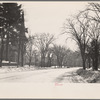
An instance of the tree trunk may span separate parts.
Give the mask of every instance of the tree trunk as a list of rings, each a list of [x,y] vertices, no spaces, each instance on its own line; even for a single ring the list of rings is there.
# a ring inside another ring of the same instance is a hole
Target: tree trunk
[[[90,69],[91,67],[91,60],[89,56],[88,61],[88,65]]]
[[[83,69],[86,70],[86,68],[85,61],[86,63],[85,51],[81,48],[80,48],[82,60]]]
[[[29,63],[29,68],[31,64],[31,58],[30,56]]]
[[[59,63],[60,61],[60,68],[62,68],[62,59],[60,59]]]
[[[9,34],[7,34],[6,46],[6,61],[8,61],[8,54],[9,42]]]
[[[2,39],[1,42],[1,56],[0,63],[0,67],[2,67],[3,54],[4,48],[4,41],[3,40],[4,36],[0,39]]]
[[[62,59],[57,58],[57,64],[61,69],[62,65],[62,61],[59,61]]]
[[[19,66],[20,54],[20,40],[18,40],[19,44],[18,42],[18,56],[17,67]]]
[[[43,54],[41,54],[41,67],[45,67],[45,55]]]
[[[86,70],[85,63],[85,61],[83,61],[83,69]]]
[[[24,64],[23,63],[24,51],[24,45],[22,40],[21,47],[21,66],[23,67]]]
[[[36,52],[35,55],[35,62],[34,63],[36,67],[36,62],[37,64],[36,59]]]
[[[82,56],[82,57],[83,69],[86,70],[86,65],[85,64],[86,60],[85,59],[85,55]]]
[[[49,54],[48,59],[47,66],[50,67],[51,67],[51,58]]]
[[[59,58],[57,56],[57,66],[59,66],[60,68]]]
[[[98,62],[99,54],[97,40],[96,42],[94,55],[95,59],[94,57],[94,69],[92,70],[98,70]]]

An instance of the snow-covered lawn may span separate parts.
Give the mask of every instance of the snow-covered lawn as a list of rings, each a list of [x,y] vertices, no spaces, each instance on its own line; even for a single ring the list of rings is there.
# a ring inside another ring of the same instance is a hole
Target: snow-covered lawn
[[[92,71],[92,69],[82,70],[84,69],[79,69],[78,71],[77,69],[77,74],[80,76],[84,78],[84,80],[88,82],[89,83],[100,83],[100,70],[96,71]]]

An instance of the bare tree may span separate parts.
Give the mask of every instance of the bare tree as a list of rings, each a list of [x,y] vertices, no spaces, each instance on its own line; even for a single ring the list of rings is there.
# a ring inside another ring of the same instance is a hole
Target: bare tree
[[[52,44],[52,43],[55,39],[54,40],[54,35],[47,33],[42,33],[40,34],[36,34],[35,37],[35,45],[38,49],[40,53],[41,59],[41,67],[44,67],[45,65],[45,58],[49,48],[50,44]]]
[[[33,46],[34,44],[34,37],[30,36],[29,36],[27,45],[26,46],[26,54],[29,60],[29,67],[31,64],[32,58],[34,54]]]
[[[58,45],[54,45],[54,47],[53,51],[57,58],[57,65],[60,67],[64,66],[63,65],[64,58],[67,54],[67,49],[63,46]]]
[[[84,18],[88,18],[86,19],[90,20],[89,23],[88,32],[87,32],[90,39],[90,45],[88,45],[89,49],[88,55],[89,54],[88,56],[90,56],[89,58],[89,60],[91,56],[92,62],[93,71],[94,70],[98,70],[98,66],[99,54],[99,46],[100,42],[99,44],[100,40],[100,4],[96,3],[89,3],[88,7],[84,10],[81,12],[80,11],[80,15],[87,13],[89,14],[86,16],[89,16]]]
[[[85,71],[86,67],[85,65],[86,59],[86,54],[85,56],[86,50],[86,45],[88,44],[89,40],[89,36],[87,34],[88,29],[89,25],[89,21],[91,20],[87,19],[87,17],[88,13],[82,14],[80,16],[80,12],[75,18],[71,20],[72,19],[68,19],[67,22],[67,26],[66,23],[64,28],[67,30],[65,32],[70,34],[71,35],[70,39],[71,38],[76,41],[77,44],[80,50],[82,58],[83,64],[83,68]]]
[[[81,13],[85,13],[88,12],[88,19],[91,19],[89,20],[100,22],[100,4],[96,3],[89,3],[88,7],[84,10],[82,11],[81,12]]]
[[[100,23],[96,21],[92,21],[90,25],[89,26],[90,30],[87,32],[90,34],[88,34],[91,40],[90,43],[90,53],[92,61],[92,64],[93,70],[98,70],[98,64],[99,56],[99,52],[100,46],[99,48],[100,40]]]
[[[73,36],[71,38],[75,40],[77,43],[79,47],[81,53],[83,64],[83,69],[86,69],[86,65],[85,65],[86,63],[87,57],[89,61],[89,65],[90,67],[90,62],[92,58],[92,62],[93,70],[98,70],[98,66],[99,54],[99,49],[100,33],[100,4],[96,3],[89,3],[88,7],[84,10],[79,13],[74,19],[75,20],[72,20],[68,19],[67,22],[68,22],[67,27],[65,27],[68,31],[66,32],[71,34],[69,35]]]

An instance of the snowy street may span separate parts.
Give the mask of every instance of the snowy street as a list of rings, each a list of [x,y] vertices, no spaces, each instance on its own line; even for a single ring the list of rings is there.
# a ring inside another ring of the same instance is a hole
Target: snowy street
[[[52,83],[50,82],[57,83],[55,82],[60,83],[85,83],[85,82],[82,78],[81,76],[77,75],[76,70],[80,69],[78,68],[62,68],[64,69],[58,68],[60,69],[43,69],[28,71],[16,72],[0,73],[0,82],[31,82],[38,83],[36,82],[41,83],[49,83],[47,82]]]

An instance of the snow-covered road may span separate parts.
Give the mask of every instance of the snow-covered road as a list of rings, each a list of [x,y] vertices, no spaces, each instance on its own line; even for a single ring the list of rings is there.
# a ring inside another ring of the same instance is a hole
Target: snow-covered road
[[[41,83],[45,83],[49,82],[49,83],[53,82],[57,83],[55,82],[59,83],[57,82],[62,83],[62,82],[67,83],[82,83],[86,82],[81,78],[83,77],[78,76],[76,72],[77,69],[80,69],[78,68],[64,68],[62,69],[44,69],[31,71],[17,72],[1,73],[0,76],[0,82],[32,82],[37,83],[35,82]]]

